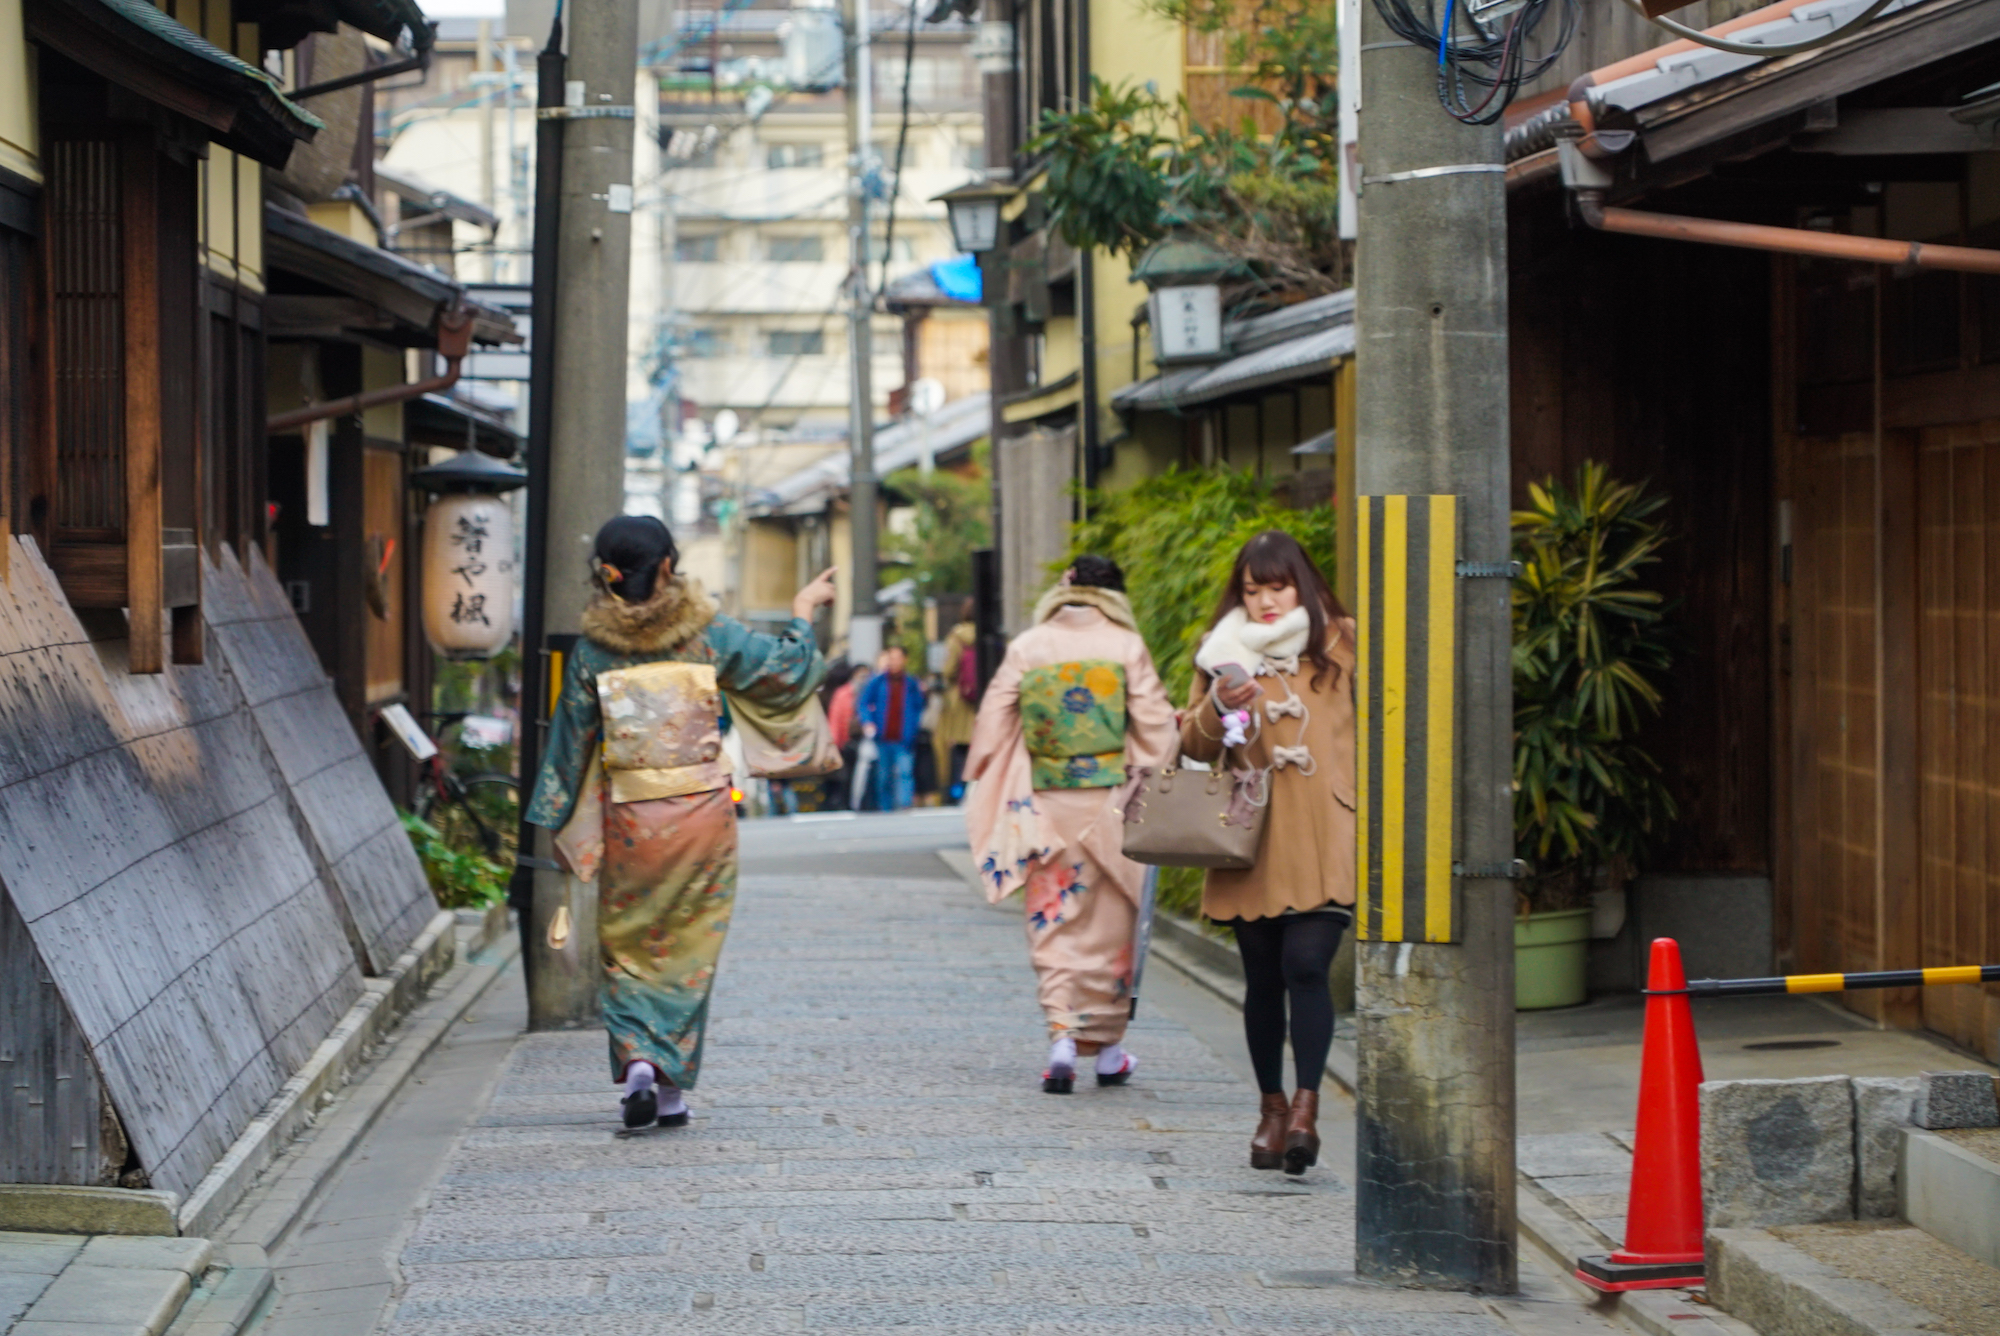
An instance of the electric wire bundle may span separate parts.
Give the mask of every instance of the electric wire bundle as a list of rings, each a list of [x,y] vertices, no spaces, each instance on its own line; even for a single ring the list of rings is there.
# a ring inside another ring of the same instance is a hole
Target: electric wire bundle
[[[1373,0],[1379,13],[1395,34],[1418,48],[1436,53],[1439,102],[1452,117],[1471,126],[1496,123],[1524,84],[1534,81],[1558,59],[1575,34],[1580,16],[1580,0],[1445,0],[1441,23],[1436,16],[1436,0]],[[1535,35],[1552,9],[1556,10],[1556,29],[1551,39],[1538,44]],[[1475,102],[1472,98],[1482,86],[1487,92]],[[1529,55],[1531,44],[1541,47],[1536,55]]]

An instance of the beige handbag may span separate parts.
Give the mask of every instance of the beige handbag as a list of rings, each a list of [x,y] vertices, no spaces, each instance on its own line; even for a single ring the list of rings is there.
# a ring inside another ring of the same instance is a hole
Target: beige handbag
[[[1159,866],[1243,870],[1256,866],[1268,810],[1270,771],[1257,768],[1230,769],[1226,768],[1205,771],[1171,767],[1161,769],[1135,768],[1135,782],[1124,809],[1123,853],[1137,863]]]
[[[733,694],[728,698],[732,719],[736,725],[747,773],[756,778],[787,779],[818,777],[840,769],[842,761],[819,697],[814,693],[800,708],[789,712],[772,712]]]

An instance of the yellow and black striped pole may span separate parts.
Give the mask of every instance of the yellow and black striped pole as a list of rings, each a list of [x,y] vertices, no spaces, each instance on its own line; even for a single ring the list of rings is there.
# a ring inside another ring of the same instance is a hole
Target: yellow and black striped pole
[[[1722,997],[1839,992],[1857,990],[2000,982],[2000,965],[1967,965],[1869,972],[1804,974],[1770,977],[1720,980],[1706,979],[1688,981],[1687,992],[1690,997]]]
[[[1458,515],[1457,496],[1358,496],[1356,511],[1356,592],[1359,645],[1357,676],[1357,939],[1364,941],[1447,943],[1461,937],[1453,877]]]

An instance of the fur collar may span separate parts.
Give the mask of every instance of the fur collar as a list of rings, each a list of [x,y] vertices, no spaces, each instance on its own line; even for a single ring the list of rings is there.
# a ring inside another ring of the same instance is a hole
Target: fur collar
[[[1126,593],[1101,587],[1058,584],[1047,591],[1040,599],[1034,611],[1034,622],[1038,625],[1048,620],[1065,605],[1082,605],[1097,609],[1115,624],[1137,633],[1136,619]]]
[[[652,596],[643,603],[629,603],[603,591],[596,592],[581,618],[582,632],[593,642],[613,652],[628,655],[664,652],[678,649],[700,634],[717,614],[717,605],[694,577],[678,574],[656,582]]]

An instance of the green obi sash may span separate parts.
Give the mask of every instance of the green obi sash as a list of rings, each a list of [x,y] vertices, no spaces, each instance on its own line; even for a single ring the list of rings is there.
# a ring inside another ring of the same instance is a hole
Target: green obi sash
[[[1038,790],[1113,787],[1125,779],[1126,683],[1122,663],[1088,659],[1033,669],[1024,674],[1020,687],[1019,707],[1032,767],[1032,786]]]

